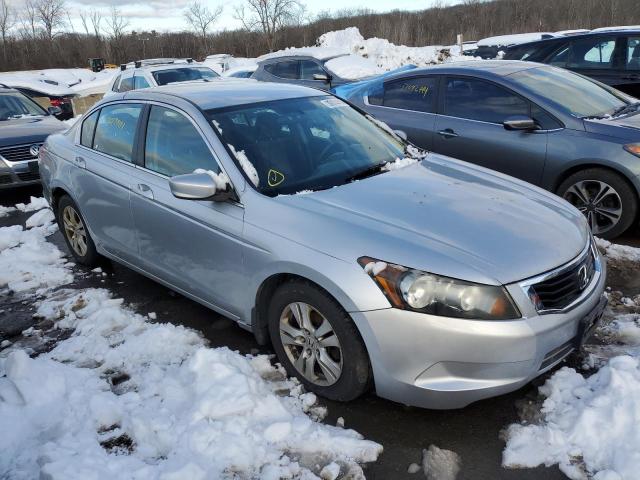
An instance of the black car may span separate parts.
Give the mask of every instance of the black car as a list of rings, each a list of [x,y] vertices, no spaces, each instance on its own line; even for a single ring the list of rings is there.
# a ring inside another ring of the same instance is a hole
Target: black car
[[[0,84],[0,190],[39,183],[38,158],[39,149],[48,135],[66,129],[64,124],[53,116],[59,113],[59,107],[51,107],[46,111],[36,103],[15,89]]]
[[[635,97],[640,98],[640,30],[636,29],[631,30],[611,30],[593,31],[588,33],[549,39],[517,45],[509,48],[503,58],[510,60],[523,60],[544,63],[568,69],[595,79]]]

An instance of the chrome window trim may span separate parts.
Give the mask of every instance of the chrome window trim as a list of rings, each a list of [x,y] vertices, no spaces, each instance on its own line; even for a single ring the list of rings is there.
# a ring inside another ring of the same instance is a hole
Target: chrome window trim
[[[588,243],[578,256],[569,262],[552,270],[534,277],[521,281],[518,284],[523,291],[527,298],[531,299],[530,292],[534,285],[555,277],[573,268],[580,263],[591,253],[594,255],[594,273],[589,284],[575,300],[563,308],[559,309],[539,309],[534,305],[536,312],[540,315],[559,313],[563,313],[571,310],[582,303],[589,298],[599,282],[602,274],[602,260],[592,236],[590,234]]]

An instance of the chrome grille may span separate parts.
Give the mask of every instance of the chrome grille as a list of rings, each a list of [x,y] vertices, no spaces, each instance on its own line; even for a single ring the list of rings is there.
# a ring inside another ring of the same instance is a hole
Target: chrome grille
[[[22,145],[16,146],[4,147],[0,147],[0,157],[9,161],[10,162],[30,161],[37,160],[38,157],[31,154],[30,149],[32,145],[37,145],[41,147],[42,143],[35,143],[33,144]]]
[[[537,283],[532,284],[530,288],[530,295],[535,304],[538,311],[555,310],[561,310],[567,307],[580,297],[590,284],[594,276],[596,270],[595,259],[593,248],[589,248],[584,258],[574,264],[569,268],[559,272],[555,275]]]

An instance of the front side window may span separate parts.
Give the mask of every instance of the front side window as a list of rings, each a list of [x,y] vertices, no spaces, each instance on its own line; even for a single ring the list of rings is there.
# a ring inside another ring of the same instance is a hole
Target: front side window
[[[99,116],[94,137],[93,148],[98,151],[112,156],[119,159],[132,162],[135,136],[137,130],[138,120],[142,109],[142,105],[136,104],[117,104],[103,107]]]
[[[569,54],[569,60],[566,66],[570,68],[593,69],[606,69],[613,68],[613,55],[616,43],[615,38],[608,39],[598,38],[588,38],[572,41]]]
[[[382,102],[382,106],[414,111],[431,113],[435,111],[435,106],[437,86],[437,77],[419,77],[400,80],[385,84]]]
[[[399,141],[347,104],[332,96],[318,96],[256,103],[206,112],[230,153],[237,161],[238,166],[251,179],[253,175],[258,177],[251,182],[262,193],[269,196],[329,188],[349,182],[360,172],[375,169],[404,156],[404,144]]]
[[[628,37],[627,60],[627,70],[640,70],[640,36],[636,37]]]
[[[33,101],[25,96],[17,92],[1,93],[0,96],[0,121],[4,121],[26,117],[35,116],[44,116],[48,114],[38,105]]]
[[[123,78],[120,84],[118,91],[121,92],[125,92],[130,91],[134,89],[134,83],[133,76],[128,76],[130,77]]]
[[[445,93],[445,115],[455,117],[500,124],[510,117],[518,115],[530,115],[528,102],[511,92],[495,84],[481,80],[468,78],[448,78]]]
[[[327,72],[319,65],[315,62],[310,60],[301,60],[300,63],[300,78],[304,80],[315,80],[314,75],[327,75]]]
[[[545,98],[570,114],[577,117],[597,117],[610,114],[629,103],[631,98],[621,93],[597,83],[581,75],[565,70],[552,67],[541,67],[524,70],[511,74],[510,77],[525,87],[533,93]]]
[[[263,68],[269,73],[280,78],[289,79],[298,79],[298,66],[299,62],[296,60],[286,60],[288,61],[283,61],[272,64],[267,65]]]
[[[177,67],[173,68],[159,70],[152,73],[155,80],[158,85],[163,85],[191,81],[208,81],[220,76],[218,74],[208,67]]]
[[[136,75],[134,78],[134,87],[136,90],[139,89],[149,88],[150,86],[146,79],[142,76]]]
[[[145,145],[145,168],[170,177],[183,174],[191,173],[198,169],[210,170],[219,173],[219,167],[201,135],[188,118],[174,110],[162,107],[152,106],[149,117]]]
[[[98,118],[100,112],[98,109],[94,112],[84,120],[82,124],[81,135],[81,145],[86,146],[84,147],[92,148],[95,129]]]

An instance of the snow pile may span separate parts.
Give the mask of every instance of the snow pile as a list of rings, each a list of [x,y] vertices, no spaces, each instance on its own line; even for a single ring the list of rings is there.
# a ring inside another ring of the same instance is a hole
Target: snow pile
[[[640,460],[640,359],[629,356],[620,356],[610,360],[608,364],[587,379],[571,368],[563,368],[551,377],[539,391],[547,397],[543,405],[544,425],[511,425],[508,430],[508,443],[503,455],[503,464],[508,467],[534,467],[542,464],[549,465],[558,463],[561,470],[571,479],[580,480],[585,479],[584,470],[596,479],[609,480],[631,480],[637,478],[637,471]]]
[[[450,61],[461,60],[471,60],[471,57],[464,57],[459,55],[459,49],[451,50],[447,47],[440,46],[409,47],[402,45],[396,45],[385,39],[375,38],[364,39],[357,27],[350,27],[343,30],[329,32],[320,36],[317,41],[317,46],[335,51],[341,50],[345,53],[355,54],[370,59],[379,68],[385,71],[390,71],[409,64],[424,66]]]
[[[16,480],[36,478],[62,479],[75,478],[199,479],[214,478],[318,478],[310,473],[323,471],[326,478],[334,478],[335,469],[360,469],[358,463],[376,460],[383,447],[363,439],[357,432],[314,422],[309,416],[316,396],[302,393],[298,383],[286,380],[282,372],[272,366],[266,356],[246,357],[225,348],[210,349],[195,331],[170,324],[150,324],[104,290],[91,289],[82,291],[63,290],[41,304],[38,315],[56,321],[57,328],[75,329],[74,334],[48,353],[31,360],[23,351],[14,351],[0,361],[0,423],[0,474]]]
[[[602,333],[606,335],[614,341],[622,343],[626,345],[640,346],[640,314],[635,313],[618,315],[611,323],[602,328]]]
[[[68,283],[72,281],[72,275],[60,250],[46,240],[46,236],[55,232],[58,228],[54,223],[53,213],[47,208],[37,212],[26,221],[27,229],[19,225],[0,228],[0,291],[7,289],[14,292],[23,292],[34,289],[36,294],[42,294],[52,288]]]
[[[357,80],[381,74],[385,72],[385,69],[377,65],[369,59],[355,55],[345,55],[331,59],[325,63],[326,67],[331,71],[336,73],[342,78],[349,80]]]
[[[604,239],[596,238],[596,245],[609,259],[636,262],[640,262],[640,249],[624,245],[614,244]]]
[[[31,196],[29,204],[19,203],[14,206],[18,210],[22,212],[28,212],[35,211],[47,208],[49,208],[49,205],[45,198],[41,197],[35,197]]]
[[[424,473],[428,480],[455,480],[460,470],[460,458],[458,454],[453,451],[441,449],[434,445],[430,445],[429,448],[423,451],[423,460],[422,465]]]
[[[0,205],[0,218],[7,215],[12,212],[16,210],[15,209],[14,207],[7,207]]]

